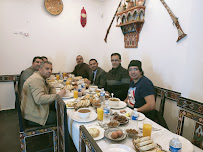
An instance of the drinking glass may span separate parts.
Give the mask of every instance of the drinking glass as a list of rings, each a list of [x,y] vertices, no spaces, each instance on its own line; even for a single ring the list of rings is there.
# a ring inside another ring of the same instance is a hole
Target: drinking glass
[[[100,121],[103,121],[103,108],[99,107],[98,109],[97,107],[97,111],[98,117],[96,118]]]
[[[152,127],[152,123],[148,122],[143,122],[143,136],[151,136]]]
[[[58,73],[56,76],[56,80],[59,80],[60,79],[60,75]]]
[[[73,98],[78,98],[78,92],[79,91],[75,90],[73,92]]]

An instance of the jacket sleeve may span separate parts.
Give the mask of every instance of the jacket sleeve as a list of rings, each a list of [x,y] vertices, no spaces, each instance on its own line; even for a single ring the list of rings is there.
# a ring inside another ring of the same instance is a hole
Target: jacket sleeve
[[[33,82],[33,80],[30,84],[31,92],[33,96],[35,103],[39,105],[42,104],[47,104],[51,103],[55,100],[56,96],[56,94],[46,94],[45,91],[46,87],[45,89],[45,85],[43,81],[43,80],[37,78],[37,79],[38,80]]]

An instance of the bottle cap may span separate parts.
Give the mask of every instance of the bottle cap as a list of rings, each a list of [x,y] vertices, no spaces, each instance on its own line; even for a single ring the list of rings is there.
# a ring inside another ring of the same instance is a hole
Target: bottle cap
[[[137,111],[137,108],[134,108],[134,111]]]

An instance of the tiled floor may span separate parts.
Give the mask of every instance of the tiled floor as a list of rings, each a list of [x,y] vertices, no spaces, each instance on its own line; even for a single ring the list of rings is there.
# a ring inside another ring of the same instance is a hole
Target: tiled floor
[[[18,121],[17,114],[16,110],[10,110],[6,111],[0,111],[0,151],[3,152],[19,152],[20,150],[19,132]]]
[[[17,112],[16,110],[7,110],[5,111],[0,111],[0,152],[20,152],[20,148],[19,133],[18,119]],[[75,152],[77,151],[74,145],[71,140],[71,152]]]

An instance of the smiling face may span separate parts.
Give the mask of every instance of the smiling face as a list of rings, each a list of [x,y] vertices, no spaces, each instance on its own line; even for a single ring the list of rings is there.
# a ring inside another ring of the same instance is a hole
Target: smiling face
[[[45,78],[49,78],[51,76],[52,72],[52,65],[47,63],[44,63],[43,67],[38,69],[40,70],[39,71],[41,75]]]
[[[37,71],[38,71],[40,67],[40,63],[43,61],[41,59],[37,58],[33,63],[32,61],[32,67]]]
[[[129,67],[129,75],[132,79],[132,80],[136,81],[140,79],[142,77],[142,73],[137,66],[133,66]]]
[[[89,60],[89,65],[93,72],[94,71],[98,68],[98,63],[94,60],[90,61]]]
[[[83,57],[81,56],[77,56],[76,59],[77,64],[82,64],[83,62]]]
[[[120,60],[118,55],[113,55],[111,58],[112,68],[116,68],[120,65],[121,61],[122,60]]]

